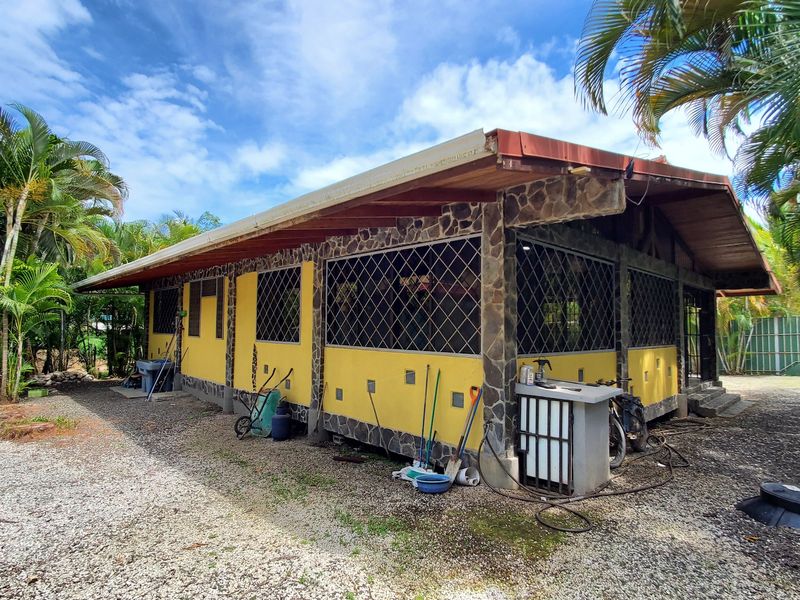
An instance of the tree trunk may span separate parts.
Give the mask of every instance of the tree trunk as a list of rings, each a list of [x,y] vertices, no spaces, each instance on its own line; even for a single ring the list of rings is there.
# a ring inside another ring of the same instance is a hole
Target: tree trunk
[[[6,238],[2,258],[0,262],[0,270],[4,270],[4,278],[3,283],[6,288],[10,285],[13,267],[14,256],[25,210],[30,189],[27,182],[21,192],[15,207],[6,207]],[[8,376],[9,338],[8,333],[8,316],[4,310],[2,329],[2,364],[0,368],[1,387],[2,395],[6,395]],[[9,229],[9,222],[14,223]]]
[[[2,260],[2,265],[5,269],[4,280],[4,285],[9,286],[11,282],[12,269],[23,218],[26,208],[30,187],[26,184],[23,188],[14,211],[13,218],[13,226],[6,240]]]
[[[9,330],[8,313],[4,311],[2,314],[2,371],[0,385],[0,396],[4,398],[7,397],[8,387],[8,370],[9,348]]]
[[[8,254],[10,250],[14,218],[13,206],[10,204],[5,204],[5,238],[2,259],[0,262],[0,271],[5,272],[5,265]]]
[[[19,390],[21,379],[21,375],[23,363],[23,352],[24,340],[22,334],[19,334],[17,341],[17,360],[16,369],[12,393],[12,402],[19,402]],[[17,323],[20,332],[22,328],[22,322]]]
[[[47,214],[39,222],[36,227],[35,233],[31,240],[30,248],[28,253],[29,257],[35,257],[38,250],[38,246],[47,220]]]
[[[65,315],[64,310],[60,310],[60,333],[59,356],[59,370],[62,371],[66,370],[67,368],[65,361]]]

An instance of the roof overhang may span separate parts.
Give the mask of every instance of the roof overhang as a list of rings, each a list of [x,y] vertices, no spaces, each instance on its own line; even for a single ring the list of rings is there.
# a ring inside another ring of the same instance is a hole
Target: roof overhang
[[[353,235],[363,228],[395,226],[398,218],[440,215],[444,205],[456,202],[482,202],[495,201],[499,190],[538,179],[570,175],[576,167],[589,167],[593,176],[615,178],[626,177],[626,194],[645,198],[676,219],[678,233],[692,235],[692,221],[681,222],[682,209],[690,208],[688,215],[697,215],[697,202],[706,202],[725,224],[712,236],[719,244],[709,247],[707,233],[697,236],[697,256],[709,259],[701,265],[707,270],[726,272],[735,289],[724,290],[729,296],[742,290],[733,274],[747,271],[750,293],[774,293],[778,289],[748,229],[739,204],[726,177],[676,167],[661,162],[645,160],[521,132],[478,130],[355,176],[241,220],[194,237],[150,255],[78,282],[74,287],[79,292],[141,284],[159,278],[267,254],[340,235]]]

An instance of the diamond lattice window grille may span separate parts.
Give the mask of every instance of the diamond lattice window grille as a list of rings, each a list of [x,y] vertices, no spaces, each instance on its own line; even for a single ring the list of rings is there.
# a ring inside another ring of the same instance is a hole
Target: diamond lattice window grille
[[[527,355],[613,349],[615,344],[614,329],[614,264],[572,252],[520,239],[516,247],[517,266],[518,320],[517,330],[518,354]]]
[[[178,308],[178,288],[167,288],[154,291],[153,324],[153,332],[159,334],[171,334],[175,333],[175,321]]]
[[[200,334],[202,285],[200,281],[192,281],[189,285],[189,304],[188,327],[188,334],[191,336],[199,336]]]
[[[631,269],[629,273],[631,347],[638,347],[672,345],[676,343],[676,289],[674,281],[663,277],[637,270]]]
[[[260,341],[283,342],[299,343],[300,331],[300,300],[301,268],[297,266],[258,273],[256,312],[256,339]]]
[[[471,237],[331,260],[326,264],[326,341],[327,345],[475,355],[480,354],[480,301],[481,295],[480,238]]]

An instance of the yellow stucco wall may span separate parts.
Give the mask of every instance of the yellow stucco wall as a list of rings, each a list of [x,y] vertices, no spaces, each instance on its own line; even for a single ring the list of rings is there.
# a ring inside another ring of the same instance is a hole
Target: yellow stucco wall
[[[149,359],[163,358],[172,338],[172,334],[158,334],[153,332],[154,324],[154,291],[150,291],[149,306],[149,313],[148,317],[149,321],[148,355]],[[176,342],[173,342],[169,358],[174,359]]]
[[[216,338],[216,295],[201,297],[200,322],[200,336],[189,336],[189,320],[190,284],[186,283],[183,288],[183,310],[188,311],[183,323],[181,372],[188,376],[195,377],[221,384],[225,384],[226,326],[223,326],[223,338]],[[223,278],[225,289],[223,302],[227,304],[227,278]]]
[[[546,377],[570,381],[579,381],[579,370],[583,369],[583,381],[587,383],[595,383],[598,379],[611,380],[616,379],[616,353],[612,351],[604,351],[603,352],[569,353],[537,356],[533,357],[519,357],[517,361],[517,375],[522,365],[532,365],[537,368],[533,361],[539,358],[548,359],[552,365],[552,369],[546,369]]]
[[[430,364],[425,435],[428,436],[437,369],[442,369],[433,431],[438,431],[436,440],[453,445],[457,444],[462,433],[471,402],[469,390],[471,386],[481,386],[483,375],[481,358],[473,357],[329,347],[325,351],[325,394],[323,400],[323,411],[374,424],[375,419],[367,390],[367,379],[374,380],[376,386],[373,398],[381,426],[420,436],[424,398],[426,365]],[[467,444],[468,448],[477,449],[483,430],[483,402],[481,402]],[[452,392],[464,393],[464,408],[452,407]],[[415,370],[416,384],[405,384],[405,370]],[[342,388],[343,400],[336,400],[336,388]]]
[[[662,347],[629,349],[628,354],[628,367],[630,380],[629,391],[635,395],[640,396],[644,405],[650,405],[661,401],[678,393],[677,347],[673,346],[666,346]]]
[[[234,367],[234,387],[244,390],[253,390],[252,378],[253,347],[255,343],[257,356],[256,387],[260,387],[269,374],[264,374],[264,364],[268,366],[270,373],[274,367],[276,371],[271,383],[276,383],[287,374],[290,368],[295,369],[290,380],[290,389],[281,386],[281,391],[291,403],[310,405],[312,380],[313,274],[314,262],[304,262],[301,266],[301,286],[300,343],[277,343],[256,341],[256,293],[258,272],[247,273],[238,277],[236,291],[237,298]]]

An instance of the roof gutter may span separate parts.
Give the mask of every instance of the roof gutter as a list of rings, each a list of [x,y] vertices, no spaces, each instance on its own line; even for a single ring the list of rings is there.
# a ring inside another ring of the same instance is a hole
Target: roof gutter
[[[357,198],[496,154],[496,150],[487,142],[487,138],[481,128],[472,132],[391,162],[318,190],[301,196],[267,210],[216,229],[198,235],[139,259],[77,282],[72,288],[77,291],[87,291],[123,276],[133,275],[177,260],[182,257],[202,252],[212,246],[219,246],[252,236],[263,230]]]

